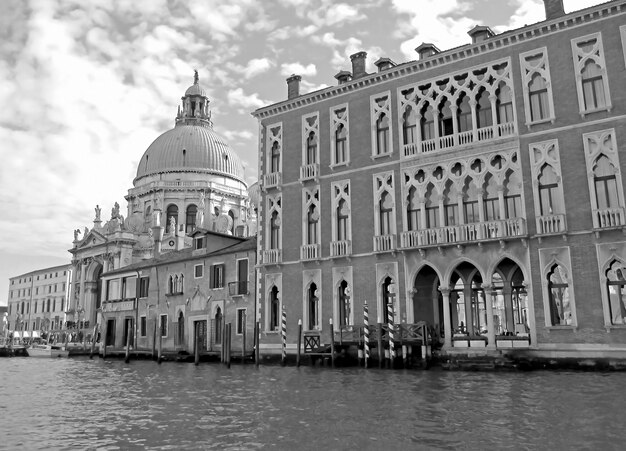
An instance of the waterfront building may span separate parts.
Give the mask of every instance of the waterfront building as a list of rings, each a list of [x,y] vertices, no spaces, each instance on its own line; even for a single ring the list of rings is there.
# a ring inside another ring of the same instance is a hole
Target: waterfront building
[[[140,159],[133,185],[126,196],[128,204],[126,218],[121,214],[119,204],[115,203],[109,220],[103,223],[100,206],[96,206],[93,227],[75,230],[73,246],[69,251],[72,255],[72,289],[68,312],[70,321],[85,320],[81,325],[86,329],[102,321],[102,300],[129,300],[115,307],[137,313],[140,285],[118,286],[119,293],[107,292],[102,281],[107,273],[142,262],[160,258],[162,254],[192,248],[194,231],[204,229],[217,234],[243,238],[256,235],[255,209],[251,207],[243,166],[239,157],[219,134],[214,131],[209,100],[196,71],[193,84],[185,91],[175,119],[175,126],[155,139]],[[159,286],[153,280],[152,287]]]
[[[70,264],[36,270],[9,279],[7,322],[4,326],[6,331],[13,331],[16,335],[23,338],[40,338],[42,333],[48,334],[60,332],[66,328],[70,281],[72,269]]]
[[[239,237],[197,228],[191,235],[194,245],[190,248],[161,254],[153,258],[109,271],[102,275],[102,286],[101,315],[105,346],[121,349],[128,343],[133,349],[155,350],[160,339],[163,352],[178,352],[194,354],[196,332],[201,355],[221,352],[224,336],[224,324],[232,323],[231,348],[240,353],[245,339],[247,354],[252,352],[255,317],[255,288],[256,239]]]
[[[626,147],[626,2],[617,0],[566,14],[561,0],[545,0],[546,21],[497,34],[484,25],[469,30],[471,43],[442,52],[432,42],[417,46],[418,60],[400,64],[384,57],[375,62],[377,72],[366,73],[366,52],[351,55],[352,71],[339,71],[336,85],[309,93],[300,93],[300,75],[287,78],[287,99],[254,111],[259,123],[259,169],[262,192],[259,207],[259,296],[264,350],[280,349],[280,315],[286,312],[288,347],[295,347],[297,319],[302,319],[304,330],[319,333],[328,344],[331,318],[337,331],[363,325],[363,305],[368,301],[371,323],[427,323],[445,352],[484,352],[520,350],[539,356],[626,356],[626,278],[625,202],[621,168],[626,162],[620,151]]]

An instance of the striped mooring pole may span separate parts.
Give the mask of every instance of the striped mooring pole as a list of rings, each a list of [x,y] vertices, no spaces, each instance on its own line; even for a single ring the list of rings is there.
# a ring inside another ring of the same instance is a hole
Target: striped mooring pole
[[[392,369],[396,357],[395,348],[394,333],[395,329],[394,320],[394,312],[393,303],[389,302],[387,305],[388,311],[388,317],[389,339],[389,355]]]
[[[281,325],[282,347],[282,358],[281,363],[283,366],[286,365],[286,311],[283,305],[281,317]]]
[[[369,317],[367,301],[365,299],[363,308],[364,310],[364,367],[367,368],[368,366],[368,362],[370,354],[369,335]]]

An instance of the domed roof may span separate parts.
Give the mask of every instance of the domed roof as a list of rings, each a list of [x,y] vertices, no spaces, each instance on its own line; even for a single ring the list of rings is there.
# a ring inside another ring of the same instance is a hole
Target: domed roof
[[[192,172],[211,173],[230,176],[241,181],[245,178],[241,161],[237,154],[229,147],[225,140],[206,125],[195,125],[179,123],[176,127],[160,135],[147,149],[139,162],[136,180],[142,177],[154,174],[170,172]]]
[[[197,95],[205,97],[207,97],[207,93],[201,85],[196,83],[189,87],[185,92],[185,96]]]

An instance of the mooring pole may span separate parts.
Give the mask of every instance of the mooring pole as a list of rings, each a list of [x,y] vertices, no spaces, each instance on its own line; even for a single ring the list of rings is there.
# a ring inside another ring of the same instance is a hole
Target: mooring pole
[[[260,345],[260,323],[258,320],[255,324],[254,350],[255,354],[255,363],[258,368],[260,361],[260,349],[259,351]]]
[[[157,328],[157,321],[155,317],[155,319],[153,333],[152,352],[152,359],[155,360],[156,358],[156,348]]]
[[[199,364],[199,350],[200,346],[199,337],[199,329],[198,324],[199,323],[195,322],[194,341],[195,345],[194,350],[194,362],[196,366]]]
[[[334,368],[335,364],[335,353],[334,338],[334,334],[333,319],[329,318],[330,333],[331,341],[331,367]]]
[[[228,322],[227,327],[227,368],[230,368],[231,362],[231,349],[232,335],[231,337],[232,324]]]
[[[281,365],[284,366],[286,365],[286,361],[287,357],[286,352],[286,311],[284,306],[283,305],[282,314],[281,325],[282,347],[282,354]]]
[[[302,329],[302,321],[300,318],[298,321],[298,328],[297,347],[297,351],[296,366],[299,367],[300,365],[301,349]]]
[[[382,329],[382,325],[380,316],[379,315],[377,325],[378,335],[377,340],[378,352],[379,368],[383,368],[384,354],[383,344]]]
[[[247,324],[246,318],[246,314],[244,310],[242,313],[242,364],[245,364],[245,360],[246,354],[245,356],[246,344],[246,322]]]
[[[106,322],[105,321],[103,328],[103,333],[101,337],[102,345],[103,343],[102,350],[103,348],[102,358],[106,360],[106,348],[107,340],[108,326]]]
[[[364,350],[364,367],[367,368],[370,355],[369,336],[369,315],[367,302],[365,299],[364,304],[364,346],[363,344]]]
[[[125,357],[125,363],[129,363],[130,359],[130,350],[129,352],[130,344],[130,340],[131,334],[130,327],[128,327],[127,330],[126,344]]]
[[[162,335],[159,330],[158,350],[157,363],[160,364],[161,364],[162,358]]]

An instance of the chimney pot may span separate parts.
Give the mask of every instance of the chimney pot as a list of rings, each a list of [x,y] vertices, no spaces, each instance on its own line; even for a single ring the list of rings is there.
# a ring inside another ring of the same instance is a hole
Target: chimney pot
[[[430,43],[423,43],[414,50],[418,53],[420,61],[421,60],[427,58],[434,55],[438,53],[440,53],[440,51],[434,44]]]
[[[334,76],[338,80],[338,84],[342,84],[347,82],[351,80],[352,79],[352,75],[350,72],[346,71],[341,71]]]
[[[565,15],[563,4],[563,0],[544,0],[544,4],[546,16],[546,20],[550,20],[558,18]]]
[[[395,66],[397,64],[390,59],[385,57],[381,57],[373,64],[378,67],[378,72],[381,72]]]
[[[292,99],[298,97],[300,94],[300,82],[302,78],[301,76],[293,74],[288,78],[286,79],[287,83],[288,93],[288,99]]]
[[[494,36],[495,34],[489,27],[477,25],[469,31],[468,30],[468,34],[472,39],[472,43],[475,44],[486,40]]]
[[[368,74],[365,70],[367,52],[361,51],[350,56],[352,64],[352,75],[353,79],[359,78]]]

